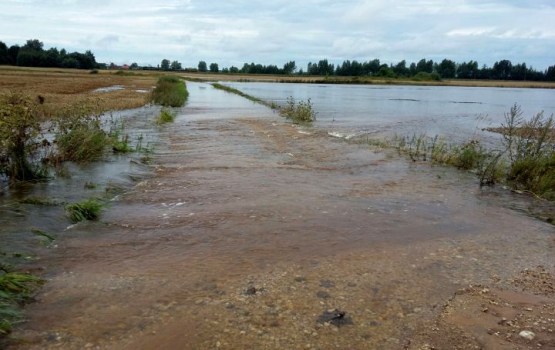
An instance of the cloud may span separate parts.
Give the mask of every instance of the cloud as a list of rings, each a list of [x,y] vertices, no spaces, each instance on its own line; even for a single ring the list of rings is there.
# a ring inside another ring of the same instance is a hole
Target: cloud
[[[551,23],[555,15],[555,5],[549,0],[522,1],[510,0],[453,0],[448,2],[437,0],[398,0],[394,2],[382,0],[322,0],[254,2],[245,0],[168,0],[161,2],[146,0],[99,0],[95,1],[73,0],[4,0],[0,17],[0,33],[5,33],[0,40],[21,44],[30,38],[39,38],[47,46],[65,47],[69,51],[92,49],[99,61],[122,62],[128,60],[155,65],[163,58],[180,60],[185,66],[196,66],[199,60],[219,63],[221,67],[251,62],[280,65],[289,60],[295,60],[300,68],[308,62],[327,57],[337,63],[347,59],[365,60],[378,58],[385,62],[394,62],[404,59],[415,62],[421,58],[468,60],[473,59],[490,65],[502,58],[521,61],[543,68],[555,64],[550,53],[555,51],[555,31]]]

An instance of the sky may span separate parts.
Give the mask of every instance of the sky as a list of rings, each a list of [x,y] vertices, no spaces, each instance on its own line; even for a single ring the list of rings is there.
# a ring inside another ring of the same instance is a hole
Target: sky
[[[525,62],[540,71],[555,64],[555,0],[356,0],[274,0],[270,1],[222,0],[169,0],[159,1],[137,0],[0,0],[0,40],[8,45],[23,44],[29,39],[40,39],[46,48],[55,47],[72,52],[91,50],[99,62],[158,66],[162,59],[177,60],[185,67],[196,67],[200,60],[218,63],[221,68],[233,65],[240,68],[246,62],[281,65],[291,60],[306,71],[306,64],[325,58],[336,64],[346,60],[367,61],[378,57],[383,63],[416,62],[423,58],[438,61],[446,58],[459,62],[474,60],[491,67],[497,60],[508,59],[515,63]]]

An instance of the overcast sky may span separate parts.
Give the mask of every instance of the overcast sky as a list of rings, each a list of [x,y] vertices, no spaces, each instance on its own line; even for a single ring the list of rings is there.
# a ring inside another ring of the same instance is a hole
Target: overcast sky
[[[386,63],[395,63],[403,59],[412,62],[423,58],[437,60],[448,58],[459,62],[471,60],[490,66],[500,59],[509,59],[514,63],[525,62],[540,70],[555,64],[555,0],[350,0],[277,0],[267,1],[225,0],[169,0],[159,1],[137,0],[0,0],[0,40],[9,45],[24,44],[27,39],[35,38],[44,42],[45,48],[54,47],[81,52],[91,49],[98,62],[133,63],[156,66],[163,59],[178,60],[186,67],[196,67],[199,60],[219,63],[220,67],[234,65],[240,67],[246,62],[281,65],[289,60],[295,60],[298,67],[306,69],[306,62],[327,58],[332,62],[339,63],[346,59],[364,61],[377,58]]]

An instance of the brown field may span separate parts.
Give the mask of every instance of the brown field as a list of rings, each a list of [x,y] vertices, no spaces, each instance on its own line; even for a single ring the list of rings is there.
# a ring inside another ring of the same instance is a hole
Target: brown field
[[[0,93],[11,91],[22,91],[31,95],[40,95],[44,97],[46,110],[51,114],[55,114],[59,110],[76,104],[93,103],[103,111],[112,110],[119,110],[139,107],[147,103],[148,93],[156,83],[157,75],[153,74],[134,73],[118,74],[114,71],[101,71],[97,74],[90,74],[89,71],[66,69],[30,68],[4,67],[0,66]],[[123,89],[107,92],[94,92],[95,89],[111,87],[120,85]]]

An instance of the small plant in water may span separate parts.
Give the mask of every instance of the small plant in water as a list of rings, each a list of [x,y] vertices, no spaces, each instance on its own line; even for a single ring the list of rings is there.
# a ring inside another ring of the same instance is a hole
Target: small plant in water
[[[291,120],[295,123],[310,123],[316,120],[316,116],[317,112],[313,108],[313,106],[310,98],[306,101],[301,101],[297,102],[293,97],[288,97],[287,100],[286,105],[280,109],[280,114],[286,118]]]
[[[163,124],[170,123],[174,121],[176,116],[174,112],[173,112],[167,108],[162,108],[162,109],[156,120],[156,123],[160,125]]]
[[[65,208],[69,218],[72,222],[76,223],[81,221],[90,220],[95,220],[99,218],[103,205],[102,203],[95,199],[89,199],[76,203],[69,204]]]

